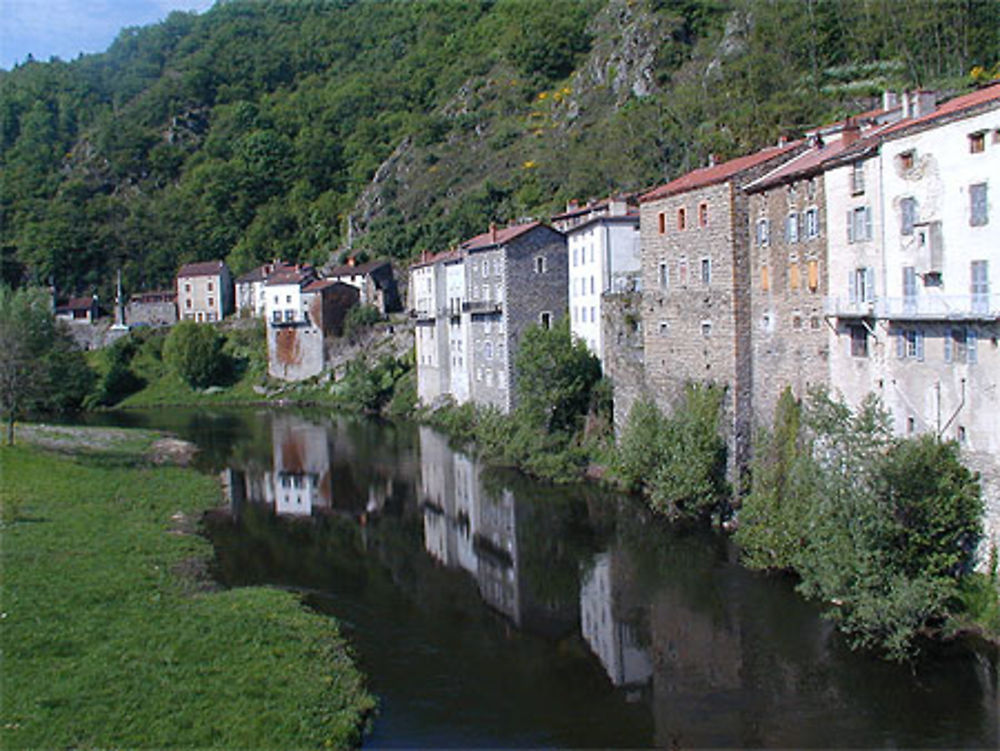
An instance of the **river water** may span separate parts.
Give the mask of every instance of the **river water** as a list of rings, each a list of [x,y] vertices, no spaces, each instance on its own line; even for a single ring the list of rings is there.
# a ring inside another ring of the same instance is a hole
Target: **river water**
[[[228,503],[206,515],[206,530],[216,549],[215,575],[225,586],[270,585],[300,591],[309,606],[338,618],[381,705],[366,747],[573,747],[997,747],[1000,743],[997,650],[958,644],[936,649],[912,666],[893,665],[850,651],[814,606],[799,599],[788,579],[749,572],[738,565],[735,548],[719,535],[673,530],[633,500],[587,486],[551,487],[510,472],[485,469],[428,428],[335,417],[318,412],[201,409],[95,415],[94,421],[167,429],[199,445],[198,467],[220,476]]]

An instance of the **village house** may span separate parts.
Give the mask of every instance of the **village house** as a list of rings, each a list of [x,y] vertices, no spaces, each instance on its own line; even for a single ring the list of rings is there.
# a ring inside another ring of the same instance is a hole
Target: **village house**
[[[469,400],[510,412],[516,404],[516,386],[512,363],[522,334],[529,325],[551,326],[566,310],[568,276],[565,235],[538,221],[500,229],[492,225],[489,231],[463,242],[456,252],[443,254],[414,265],[411,271],[411,303],[416,320],[416,344],[419,397],[425,403],[429,403],[446,394],[460,403]]]
[[[271,262],[261,265],[237,277],[234,285],[235,289],[235,302],[237,314],[242,316],[267,318],[266,282],[269,276],[276,271],[292,267],[293,265],[277,259]]]
[[[233,285],[230,271],[224,262],[219,260],[185,264],[179,271],[176,278],[176,284],[178,315],[181,320],[201,322],[216,322],[233,312]]]
[[[130,326],[143,326],[160,327],[174,325],[177,321],[176,292],[172,290],[157,290],[131,294],[125,313],[126,323]]]
[[[57,319],[76,324],[77,323],[93,324],[99,315],[98,295],[71,298],[64,303],[56,304],[54,314]]]
[[[348,310],[360,300],[357,288],[329,279],[318,279],[312,266],[293,266],[273,272],[265,283],[269,316],[267,320],[268,372],[272,377],[292,381],[303,380],[320,374],[326,366],[326,337],[340,333]]]
[[[325,278],[330,279],[354,286],[359,290],[361,304],[374,306],[383,315],[401,310],[401,303],[390,261],[374,261],[358,264],[352,256],[345,265],[326,270]]]
[[[571,203],[565,212],[553,217],[553,226],[566,234],[568,247],[569,275],[568,294],[571,332],[583,342],[594,355],[603,361],[603,311],[602,296],[610,291],[621,292],[638,287],[641,270],[641,256],[639,236],[639,217],[637,204],[627,197],[613,197],[606,200],[581,206]]]
[[[767,148],[753,154],[695,170],[640,197],[640,227],[642,243],[642,312],[646,389],[664,411],[672,412],[688,383],[711,382],[727,388],[723,424],[728,442],[731,468],[744,466],[749,457],[751,434],[750,404],[751,388],[749,201],[742,187],[806,148],[804,143],[794,142]],[[632,404],[615,396],[615,411],[626,415]]]

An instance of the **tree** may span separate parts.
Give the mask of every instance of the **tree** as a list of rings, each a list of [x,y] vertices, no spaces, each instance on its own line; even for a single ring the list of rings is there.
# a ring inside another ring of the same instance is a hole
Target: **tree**
[[[0,284],[0,411],[7,423],[7,443],[14,444],[14,424],[17,419],[34,411],[63,411],[77,408],[92,384],[92,374],[63,326],[59,325],[51,313],[48,295],[42,289],[20,289],[15,291]]]
[[[229,370],[229,358],[221,351],[225,340],[213,326],[189,321],[183,321],[176,325],[169,335],[164,345],[163,358],[192,388],[203,388],[222,383]]]

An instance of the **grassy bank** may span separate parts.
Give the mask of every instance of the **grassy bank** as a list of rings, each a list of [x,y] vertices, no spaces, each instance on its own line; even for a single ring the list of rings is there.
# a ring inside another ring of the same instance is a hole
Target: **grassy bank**
[[[4,748],[105,747],[348,747],[358,743],[360,726],[374,705],[332,621],[304,610],[292,594],[260,588],[213,592],[201,574],[210,553],[208,542],[193,534],[200,512],[219,503],[219,489],[212,478],[175,466],[155,466],[149,459],[153,436],[115,431],[86,431],[82,445],[63,435],[53,437],[27,430],[22,435],[37,444],[0,448],[0,498],[3,510],[3,601],[0,618],[4,684],[0,706],[0,742]]]

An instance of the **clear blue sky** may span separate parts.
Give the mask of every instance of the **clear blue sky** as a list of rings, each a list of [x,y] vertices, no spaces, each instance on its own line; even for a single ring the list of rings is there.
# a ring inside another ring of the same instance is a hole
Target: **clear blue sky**
[[[0,68],[9,70],[17,63],[24,62],[30,52],[36,60],[47,61],[54,56],[67,61],[74,59],[81,53],[97,53],[106,50],[123,27],[148,25],[163,19],[173,10],[202,12],[212,6],[214,0],[0,0]]]

